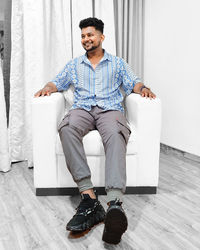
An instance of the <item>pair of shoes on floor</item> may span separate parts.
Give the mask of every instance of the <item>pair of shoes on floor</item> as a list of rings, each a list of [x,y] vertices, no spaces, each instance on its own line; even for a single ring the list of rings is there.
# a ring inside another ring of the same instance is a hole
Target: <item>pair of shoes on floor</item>
[[[90,198],[89,194],[81,194],[81,201],[79,205],[76,210],[77,210],[76,214],[73,217],[68,223],[66,227],[67,230],[75,232],[81,232],[91,228],[99,223],[104,221],[105,225],[102,240],[110,244],[117,244],[120,242],[122,234],[126,231],[128,225],[127,218],[124,211],[122,207],[122,202],[116,199],[108,203],[109,206],[106,213],[99,200],[98,202],[98,196],[95,200]]]

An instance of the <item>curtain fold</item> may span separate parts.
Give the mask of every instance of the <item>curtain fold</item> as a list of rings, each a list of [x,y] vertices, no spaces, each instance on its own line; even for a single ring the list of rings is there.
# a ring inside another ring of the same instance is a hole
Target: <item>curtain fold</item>
[[[11,27],[12,47],[10,77],[10,98],[9,135],[10,157],[12,162],[17,161],[28,160],[28,164],[29,168],[33,165],[32,152],[31,117],[31,100],[35,92],[41,88],[57,74],[71,58],[81,55],[84,51],[81,46],[81,40],[80,29],[78,26],[80,20],[92,16],[94,11],[94,1],[90,0],[78,1],[80,0],[55,0],[57,1],[43,0],[38,1],[32,0],[12,0],[12,18]],[[113,8],[113,0],[103,1],[95,0],[103,12],[103,16],[106,20],[105,25],[108,34],[114,34],[114,12],[106,8],[109,2],[109,8]],[[112,37],[111,41],[103,47],[112,54],[115,47],[115,37]]]
[[[92,0],[84,0],[83,6],[80,1],[81,0],[71,0],[72,4],[71,8],[71,12],[72,18],[71,16],[72,34],[73,38],[72,39],[72,44],[73,58],[74,58],[81,55],[85,53],[85,51],[82,47],[81,42],[81,32],[79,27],[79,23],[82,19],[93,16],[92,7],[93,9]]]
[[[143,33],[143,18],[144,0],[113,0],[114,8],[115,22],[116,48],[116,52],[117,56],[124,58],[132,67],[136,75],[142,78],[143,76],[143,38],[144,40]]]
[[[104,27],[104,31],[105,39],[103,43],[103,47],[110,53],[114,55],[116,55],[116,46],[115,33],[115,29],[114,10],[113,1],[109,0],[97,0],[95,1],[94,2],[94,16],[103,20],[105,24]]]
[[[8,138],[7,120],[6,115],[6,108],[4,94],[4,88],[3,77],[1,65],[0,63],[0,171],[5,172],[9,171],[10,169],[11,162],[10,161],[9,155]]]
[[[28,160],[28,165],[33,166],[32,157],[31,117],[31,100],[35,92],[44,86],[44,84],[52,79],[61,69],[67,61],[71,59],[71,48],[70,1],[62,0],[56,1],[42,0],[44,1],[24,0],[13,0],[12,5],[12,47],[10,81],[10,117],[9,121],[10,141],[10,149],[12,161]]]
[[[11,48],[11,5],[12,7],[11,1],[13,0],[4,0],[4,20],[3,24],[4,28],[4,50],[3,52],[4,56],[2,69],[3,69],[4,88],[6,105],[7,117],[9,116],[9,103],[10,97],[9,99],[10,89],[10,66]]]

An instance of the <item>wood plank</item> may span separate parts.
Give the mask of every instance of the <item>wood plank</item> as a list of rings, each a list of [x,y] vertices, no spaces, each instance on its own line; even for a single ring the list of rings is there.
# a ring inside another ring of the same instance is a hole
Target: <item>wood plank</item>
[[[76,235],[71,234],[65,230],[66,223],[71,219],[80,200],[80,196],[36,196],[33,184],[33,170],[27,168],[26,162],[14,164],[11,171],[6,174],[0,173],[0,250],[21,249],[29,250],[34,249],[46,250],[81,249],[123,249],[166,250],[170,249],[175,250],[193,250],[200,249],[200,164],[182,157],[161,153],[160,162],[160,173],[158,191],[156,195],[125,195],[123,205],[128,218],[129,224],[128,230],[123,236],[122,241],[116,246],[112,246],[101,241],[104,225],[100,224],[84,234]],[[106,210],[107,208],[105,194],[98,197]]]

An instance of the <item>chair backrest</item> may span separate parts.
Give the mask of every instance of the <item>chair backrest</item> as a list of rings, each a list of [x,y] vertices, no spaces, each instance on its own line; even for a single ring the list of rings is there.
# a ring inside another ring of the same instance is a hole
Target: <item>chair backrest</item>
[[[65,100],[65,114],[67,113],[73,104],[74,102],[74,87],[75,86],[71,85],[70,86],[67,90],[63,91],[63,93]]]

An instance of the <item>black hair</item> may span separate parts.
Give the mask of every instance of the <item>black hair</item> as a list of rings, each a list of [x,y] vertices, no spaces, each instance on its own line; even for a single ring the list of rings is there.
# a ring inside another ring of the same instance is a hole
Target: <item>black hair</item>
[[[80,21],[79,25],[80,29],[90,26],[96,27],[95,28],[95,29],[100,31],[103,35],[104,23],[103,24],[102,20],[92,17],[90,17],[85,19],[84,19]]]

